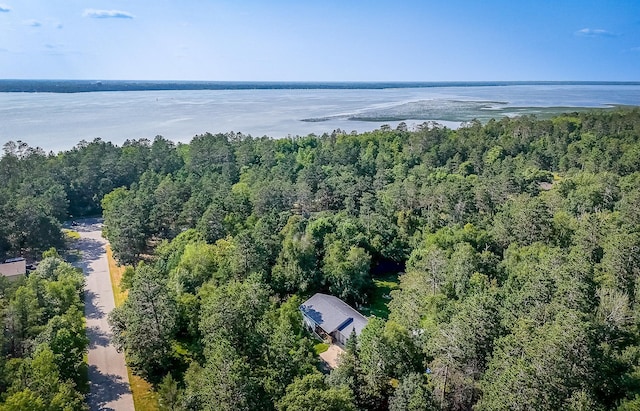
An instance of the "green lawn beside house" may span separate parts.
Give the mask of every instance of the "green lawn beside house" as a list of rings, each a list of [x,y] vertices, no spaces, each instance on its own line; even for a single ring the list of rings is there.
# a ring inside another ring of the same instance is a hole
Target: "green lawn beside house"
[[[360,311],[366,316],[374,316],[386,319],[389,314],[388,304],[390,300],[390,292],[399,288],[399,283],[398,274],[393,273],[373,279],[374,289],[369,304],[360,308]]]

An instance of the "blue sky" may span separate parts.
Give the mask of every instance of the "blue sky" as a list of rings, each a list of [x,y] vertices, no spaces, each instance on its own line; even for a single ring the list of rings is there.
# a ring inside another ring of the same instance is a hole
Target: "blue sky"
[[[565,1],[469,0],[424,1],[328,0],[322,1],[278,0],[264,1],[152,0],[121,1],[65,0],[0,0],[0,78],[81,79],[312,81],[457,81],[508,80],[585,80],[640,81],[640,0]]]

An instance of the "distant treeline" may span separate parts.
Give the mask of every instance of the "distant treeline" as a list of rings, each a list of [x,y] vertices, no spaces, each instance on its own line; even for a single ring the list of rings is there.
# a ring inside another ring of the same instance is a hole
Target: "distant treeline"
[[[500,81],[488,82],[303,82],[286,82],[230,81],[146,81],[124,80],[0,80],[0,92],[30,92],[71,93],[105,91],[143,91],[166,90],[240,90],[263,89],[372,89],[405,88],[458,87],[476,87],[522,85],[640,85],[640,82],[555,82],[551,81],[517,82]]]
[[[576,410],[635,409],[640,403],[640,303],[640,109],[618,109],[610,111],[571,113],[543,121],[530,116],[469,123],[455,131],[430,123],[410,132],[403,124],[362,134],[333,133],[275,140],[236,134],[207,134],[195,137],[190,144],[174,144],[164,139],[129,141],[119,148],[99,139],[54,156],[17,144],[8,144],[1,165],[0,244],[5,254],[27,253],[47,247],[58,237],[29,235],[44,228],[55,234],[61,218],[104,212],[106,234],[120,263],[131,265],[122,281],[130,296],[110,317],[117,345],[124,349],[133,371],[153,383],[167,409],[272,410],[467,410]],[[358,339],[352,339],[339,367],[326,377],[320,373],[312,342],[302,329],[297,306],[315,292],[329,292],[359,307],[372,303],[376,276],[390,268],[399,271],[399,289],[391,292],[387,318],[372,318]]]

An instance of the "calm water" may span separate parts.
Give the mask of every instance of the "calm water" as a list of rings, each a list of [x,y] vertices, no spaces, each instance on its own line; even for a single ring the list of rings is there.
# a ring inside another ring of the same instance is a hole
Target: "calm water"
[[[91,140],[98,137],[121,145],[126,139],[149,138],[160,135],[177,142],[188,142],[193,136],[206,132],[242,132],[256,137],[265,135],[277,138],[292,135],[322,134],[339,128],[348,132],[355,130],[361,132],[375,129],[384,123],[394,127],[402,120],[410,126],[432,119],[454,128],[461,122],[477,118],[484,119],[527,112],[545,115],[553,107],[566,107],[565,111],[572,107],[604,107],[610,105],[640,105],[640,85],[517,84],[513,85],[408,87],[404,88],[334,89],[267,89],[122,91],[67,93],[24,93],[0,92],[0,145],[12,140],[22,140],[33,146],[56,151],[69,149],[82,140]]]

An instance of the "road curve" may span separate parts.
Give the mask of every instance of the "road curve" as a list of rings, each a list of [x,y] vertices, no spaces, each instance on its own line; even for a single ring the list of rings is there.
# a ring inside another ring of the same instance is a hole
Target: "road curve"
[[[89,341],[88,359],[90,390],[88,402],[91,411],[135,411],[125,363],[124,354],[117,351],[111,341],[111,331],[106,318],[115,305],[108,267],[106,248],[107,241],[101,237],[102,222],[98,219],[86,219],[77,221],[79,225],[71,228],[79,233],[81,238],[77,242],[76,248],[82,252],[81,260],[75,265],[83,270],[86,282],[85,293],[85,306],[86,330]]]

